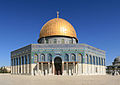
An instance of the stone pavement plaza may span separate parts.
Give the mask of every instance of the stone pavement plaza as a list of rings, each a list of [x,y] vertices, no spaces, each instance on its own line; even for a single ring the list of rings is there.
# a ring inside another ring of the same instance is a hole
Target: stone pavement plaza
[[[93,75],[89,76],[87,75],[81,76],[83,75],[79,76],[36,76],[22,75],[18,75],[4,74],[0,74],[0,85],[120,85],[120,76],[110,76],[112,75],[98,76],[99,75],[95,76],[96,75],[92,76]]]

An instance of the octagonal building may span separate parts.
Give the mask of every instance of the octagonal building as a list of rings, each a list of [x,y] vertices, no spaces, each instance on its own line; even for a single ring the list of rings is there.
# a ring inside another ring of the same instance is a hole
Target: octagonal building
[[[74,28],[69,22],[64,19],[58,17],[48,21],[46,24],[44,24],[40,32],[40,35],[37,42],[39,43],[37,44],[31,44],[27,46],[21,48],[11,52],[11,74],[32,75],[104,75],[106,74],[105,65],[105,51],[99,49],[86,44],[79,44],[78,41],[75,29]]]

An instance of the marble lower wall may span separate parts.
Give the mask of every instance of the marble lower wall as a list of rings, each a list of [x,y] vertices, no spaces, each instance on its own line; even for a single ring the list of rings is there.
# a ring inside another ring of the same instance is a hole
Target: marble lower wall
[[[78,64],[78,75],[105,75],[106,73],[106,71],[105,66],[98,65],[84,64]]]
[[[105,66],[98,65],[84,64],[76,63],[78,64],[63,64],[64,67],[62,67],[62,75],[105,75],[106,73],[106,71]],[[55,68],[54,64],[47,63],[45,64],[41,63],[37,64],[39,63],[35,64],[31,64],[21,65],[15,66],[11,66],[11,74],[15,74],[30,75],[55,75]]]

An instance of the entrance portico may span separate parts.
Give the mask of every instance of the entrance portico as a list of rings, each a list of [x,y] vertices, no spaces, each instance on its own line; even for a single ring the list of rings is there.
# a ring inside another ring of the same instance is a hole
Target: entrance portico
[[[62,59],[60,57],[56,57],[54,60],[55,71],[55,75],[62,75]]]

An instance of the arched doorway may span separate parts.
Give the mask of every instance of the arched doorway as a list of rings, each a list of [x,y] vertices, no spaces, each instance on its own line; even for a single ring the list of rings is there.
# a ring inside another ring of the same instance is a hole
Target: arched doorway
[[[55,75],[62,75],[62,59],[60,57],[56,57],[54,60],[55,70]]]

